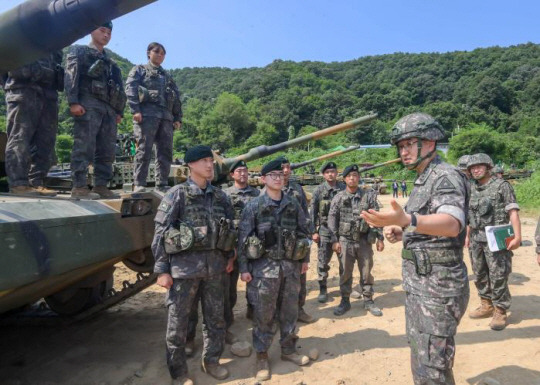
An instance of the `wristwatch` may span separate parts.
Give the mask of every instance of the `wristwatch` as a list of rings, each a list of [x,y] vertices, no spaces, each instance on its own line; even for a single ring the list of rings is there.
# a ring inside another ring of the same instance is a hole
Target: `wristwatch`
[[[416,231],[417,227],[417,218],[415,214],[413,213],[410,214],[411,218],[411,223],[403,230],[408,233],[413,233]]]

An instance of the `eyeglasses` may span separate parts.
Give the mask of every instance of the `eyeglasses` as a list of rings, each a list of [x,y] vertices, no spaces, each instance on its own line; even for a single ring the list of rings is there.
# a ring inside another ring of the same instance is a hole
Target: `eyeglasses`
[[[238,168],[236,169],[235,169],[234,173],[243,174],[248,174],[248,169],[246,168]]]
[[[418,140],[410,140],[405,143],[397,144],[398,152],[403,152],[401,151],[405,150],[409,151],[412,147],[414,144],[418,143]]]
[[[275,180],[284,179],[284,174],[282,173],[269,173],[265,176],[269,176],[272,180]]]

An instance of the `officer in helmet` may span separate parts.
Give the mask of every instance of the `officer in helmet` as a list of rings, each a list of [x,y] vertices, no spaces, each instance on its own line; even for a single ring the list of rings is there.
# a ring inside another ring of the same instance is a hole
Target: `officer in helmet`
[[[436,143],[444,137],[443,129],[432,116],[422,113],[414,113],[397,120],[391,134],[391,143],[396,146],[403,165],[418,174],[405,209],[392,199],[390,211],[380,212],[373,210],[363,211],[361,215],[371,226],[380,227],[385,226],[384,235],[391,244],[403,240],[402,261],[403,284],[406,295],[406,331],[411,350],[411,367],[415,384],[455,384],[452,368],[454,359],[456,330],[468,304],[469,290],[466,267],[463,261],[463,249],[465,237],[466,217],[469,196],[466,177],[454,167],[444,162],[436,153]]]

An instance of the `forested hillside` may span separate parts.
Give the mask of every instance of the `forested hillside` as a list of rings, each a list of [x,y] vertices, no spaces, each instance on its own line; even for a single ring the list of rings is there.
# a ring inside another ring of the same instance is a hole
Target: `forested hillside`
[[[454,159],[463,153],[480,150],[490,153],[497,161],[523,166],[538,160],[540,152],[540,45],[530,43],[506,48],[494,47],[465,52],[410,54],[402,53],[365,57],[350,61],[337,63],[275,61],[266,67],[233,70],[225,68],[193,68],[175,69],[171,71],[183,95],[184,109],[184,128],[175,135],[175,151],[181,153],[185,147],[197,143],[205,143],[232,155],[253,146],[272,143],[338,123],[374,110],[380,114],[380,120],[355,132],[323,140],[310,146],[310,150],[331,148],[338,144],[363,143],[387,143],[389,130],[394,122],[403,115],[415,111],[425,111],[438,118],[447,132],[451,145],[450,158]],[[69,134],[71,125],[64,100],[61,106],[60,131]],[[132,64],[123,59],[116,57],[126,75]],[[121,128],[124,132],[132,129],[128,112]],[[6,105],[2,104],[0,113],[4,115]]]

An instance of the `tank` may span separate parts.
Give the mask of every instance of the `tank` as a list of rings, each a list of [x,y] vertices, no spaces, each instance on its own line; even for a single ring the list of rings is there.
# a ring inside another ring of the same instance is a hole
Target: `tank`
[[[309,141],[317,140],[337,133],[357,128],[374,120],[377,118],[377,114],[370,114],[346,122],[323,129],[311,134],[308,134],[294,139],[282,142],[271,146],[263,145],[250,149],[247,153],[231,158],[225,158],[214,152],[215,166],[215,171],[214,182],[219,184],[226,182],[229,172],[231,166],[239,160],[243,160],[247,162],[259,159],[288,149],[305,143]],[[186,180],[189,175],[189,168],[185,165],[172,165],[169,178],[173,180],[174,184],[180,183]],[[252,181],[250,184],[257,184]]]
[[[357,146],[349,146],[348,148],[341,150],[336,151],[326,154],[320,156],[306,161],[291,164],[291,170],[295,170],[299,168],[305,167],[316,162],[328,159],[339,156],[346,153],[359,149],[361,146],[359,145],[355,145]]]
[[[156,1],[154,0],[29,0],[0,15],[0,53],[0,74],[16,68],[45,56],[54,51],[62,49],[88,34],[98,26],[109,20],[114,19]]]

